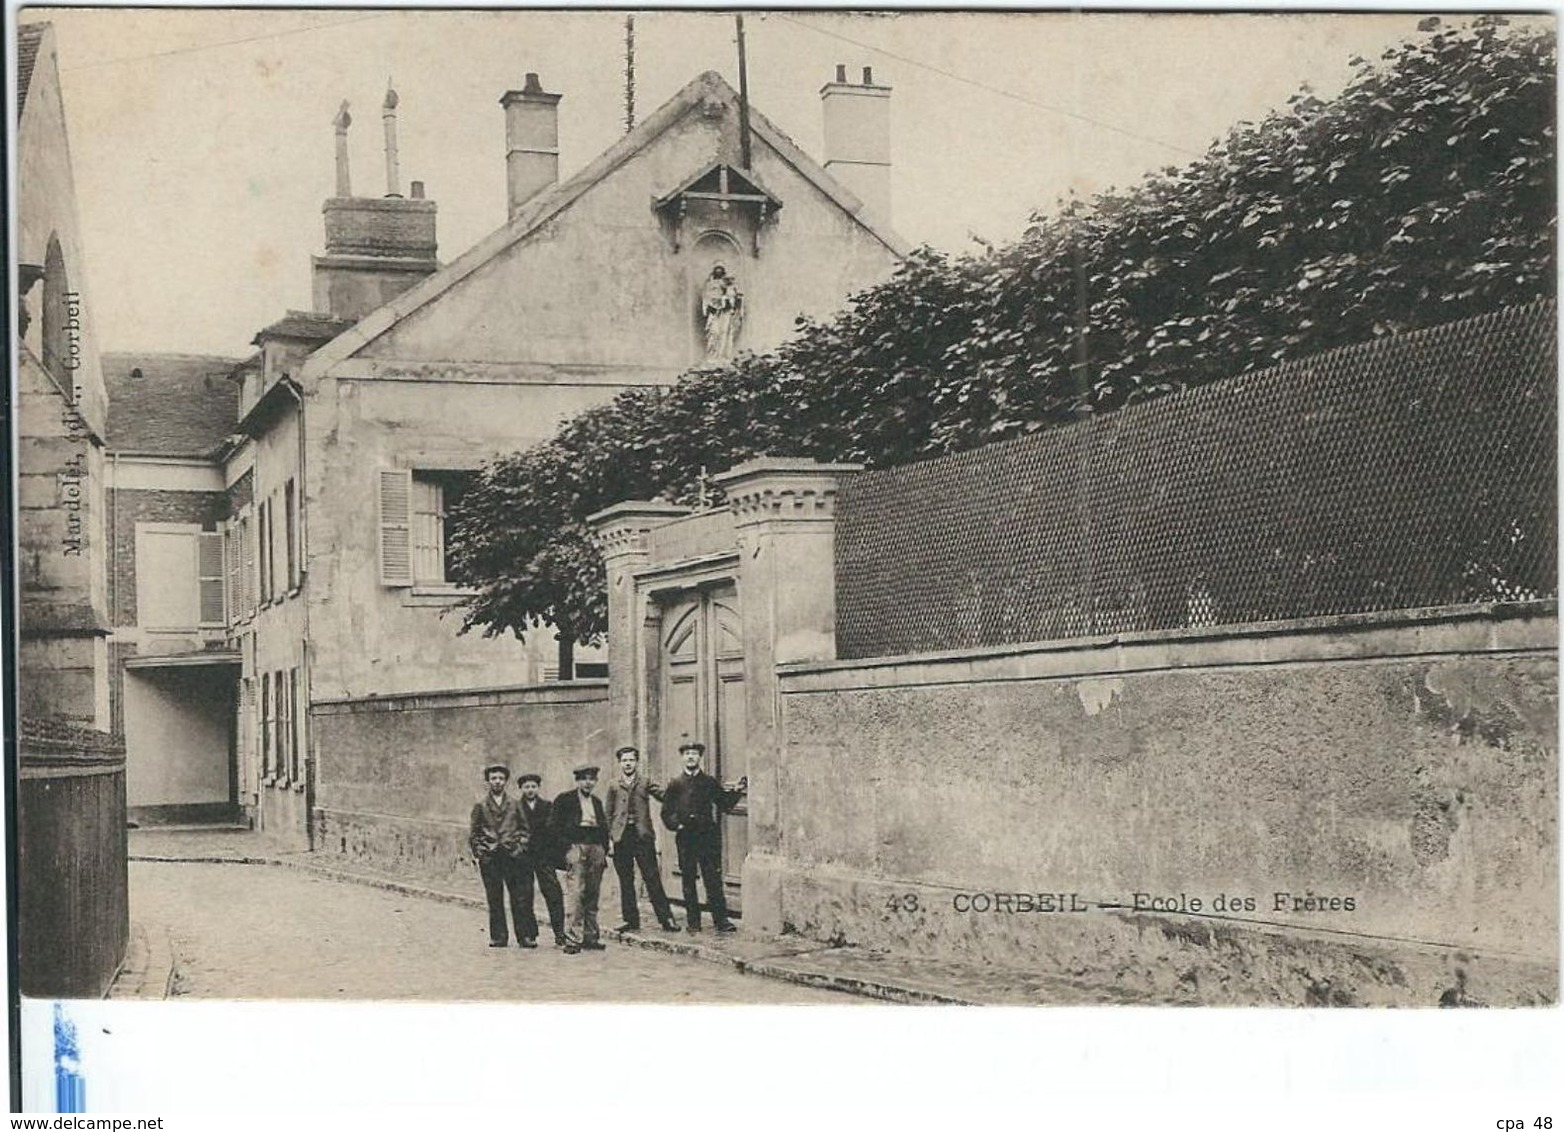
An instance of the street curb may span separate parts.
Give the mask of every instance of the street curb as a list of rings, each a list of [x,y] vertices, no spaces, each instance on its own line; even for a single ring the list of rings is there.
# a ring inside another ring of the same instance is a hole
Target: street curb
[[[609,931],[604,936],[624,945],[731,967],[742,974],[898,1004],[978,1006],[981,1002],[880,981],[794,969],[775,959],[747,959],[692,942]],[[263,865],[287,868],[326,879],[349,882],[417,898],[480,910],[487,906],[481,899],[406,883],[390,878],[334,869],[320,863],[276,858],[131,854],[129,860],[159,863],[185,863]],[[166,983],[172,984],[175,969],[170,965]],[[833,950],[823,943],[817,951]]]

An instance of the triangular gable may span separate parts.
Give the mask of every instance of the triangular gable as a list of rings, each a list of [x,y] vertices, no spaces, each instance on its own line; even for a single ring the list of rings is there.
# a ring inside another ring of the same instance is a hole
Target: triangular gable
[[[677,124],[688,112],[711,97],[731,106],[737,104],[738,94],[717,72],[707,71],[695,79],[575,175],[532,197],[507,223],[440,270],[369,314],[311,355],[299,376],[301,380],[317,377],[332,366],[352,356],[411,315],[432,302],[511,247],[525,239]],[[749,115],[751,131],[791,167],[898,257],[905,257],[912,247],[888,227],[866,204],[838,182],[791,139],[751,106]]]

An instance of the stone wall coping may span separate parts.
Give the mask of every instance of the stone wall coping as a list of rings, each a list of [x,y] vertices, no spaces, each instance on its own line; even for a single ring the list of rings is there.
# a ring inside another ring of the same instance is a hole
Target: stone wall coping
[[[1558,651],[1558,599],[1519,603],[1485,603],[1377,613],[1359,613],[1195,629],[1153,631],[850,660],[797,662],[777,665],[783,693],[921,683],[947,683],[1120,674],[1129,672],[1337,660],[1373,660],[1412,655]]]
[[[856,463],[822,463],[809,458],[791,457],[757,457],[711,477],[712,482],[726,489],[736,483],[763,476],[824,476],[835,477],[852,474],[864,470],[864,465]]]
[[[438,690],[355,697],[314,699],[311,704],[311,713],[331,715],[384,711],[416,711],[476,707],[491,707],[530,703],[541,704],[607,701],[608,695],[608,680],[594,679],[478,688]]]
[[[738,550],[728,550],[665,563],[657,563],[630,571],[631,577],[639,585],[675,579],[684,580],[683,575],[703,579],[706,574],[714,570],[732,574],[731,568],[740,560]]]
[[[657,500],[647,501],[623,501],[587,516],[586,522],[593,527],[600,527],[616,520],[643,519],[659,520],[665,522],[689,516],[693,509]]]

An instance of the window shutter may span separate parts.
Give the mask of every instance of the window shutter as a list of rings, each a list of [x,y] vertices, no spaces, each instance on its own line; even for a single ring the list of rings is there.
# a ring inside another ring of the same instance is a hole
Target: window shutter
[[[272,703],[271,694],[270,673],[263,673],[261,679],[261,692],[259,709],[261,759],[262,776],[271,776],[273,772],[271,713]]]
[[[390,586],[407,586],[412,584],[410,517],[412,482],[410,469],[382,469],[379,473],[379,516],[381,583]]]
[[[241,520],[240,536],[242,559],[242,593],[241,610],[243,614],[253,613],[256,606],[256,543],[253,535],[254,525],[250,515]]]
[[[286,559],[286,570],[287,586],[290,591],[299,585],[297,534],[297,506],[294,480],[290,479],[286,482],[284,491],[285,505]]]
[[[237,621],[242,612],[240,531],[237,522],[230,522],[227,526],[224,535],[226,581],[227,621],[232,622]]]
[[[224,554],[223,535],[219,532],[201,532],[198,536],[199,621],[201,625],[221,625],[225,623],[224,611]]]
[[[273,569],[274,565],[273,538],[274,515],[270,500],[263,500],[260,505],[259,535],[260,539],[259,556],[260,599],[262,603],[268,602],[273,595],[275,580]]]

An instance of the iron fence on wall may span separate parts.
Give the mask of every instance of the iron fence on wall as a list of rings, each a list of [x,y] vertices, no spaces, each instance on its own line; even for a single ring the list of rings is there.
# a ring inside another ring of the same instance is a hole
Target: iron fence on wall
[[[837,649],[844,659],[1088,636],[1556,596],[1556,307],[1544,301],[1422,331],[1381,339],[1204,386],[1084,422],[938,459],[849,477],[839,495],[836,543]]]

